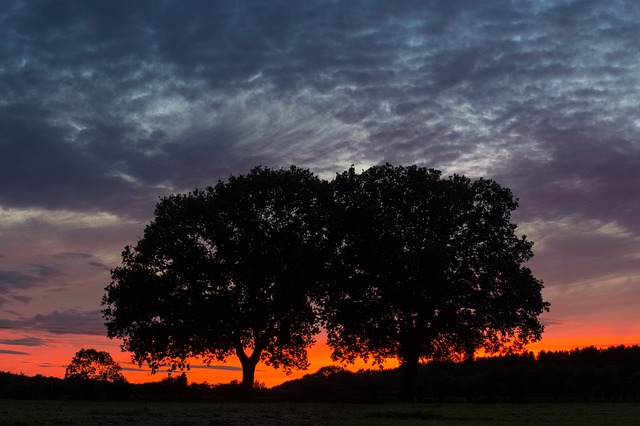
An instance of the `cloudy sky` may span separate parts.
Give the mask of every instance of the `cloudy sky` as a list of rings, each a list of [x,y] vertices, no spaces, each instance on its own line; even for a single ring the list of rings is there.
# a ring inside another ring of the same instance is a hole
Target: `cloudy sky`
[[[513,190],[521,204],[514,216],[520,231],[534,241],[533,273],[545,282],[544,298],[551,303],[544,339],[535,348],[564,349],[581,345],[640,344],[640,3],[635,0],[468,0],[394,1],[350,0],[312,1],[104,0],[5,0],[0,3],[0,370],[59,376],[79,347],[96,347],[125,362],[129,356],[119,353],[117,341],[106,340],[99,302],[124,246],[135,242],[150,219],[159,196],[207,186],[257,165],[276,167],[298,164],[328,179],[352,165],[359,169],[386,162],[426,166],[474,177],[490,177]]]

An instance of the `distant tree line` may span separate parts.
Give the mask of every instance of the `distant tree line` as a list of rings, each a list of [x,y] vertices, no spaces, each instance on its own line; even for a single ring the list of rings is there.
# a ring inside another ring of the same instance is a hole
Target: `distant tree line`
[[[242,399],[242,386],[236,381],[224,384],[188,383],[185,373],[174,376],[169,376],[160,381],[137,384],[120,381],[114,382],[92,379],[63,379],[41,375],[31,376],[0,371],[0,399],[41,399],[66,400],[129,400],[152,401],[234,401]],[[255,390],[256,394],[260,395],[266,391],[263,385],[258,383]]]
[[[553,401],[640,402],[640,345],[599,348],[591,347],[566,351],[542,351],[536,356],[531,352],[456,362],[432,361],[419,366],[417,373],[416,401],[467,402],[508,402]],[[159,382],[140,384],[91,380],[62,379],[42,376],[31,377],[0,371],[0,399],[102,399],[164,401],[230,401],[243,399],[242,385],[236,381],[225,384],[206,384],[189,383],[185,374],[169,377]],[[270,389],[257,385],[257,398],[269,401],[346,402],[391,402],[397,399],[399,383],[403,374],[401,369],[350,372],[339,366],[327,366],[296,380],[292,380]]]
[[[477,359],[473,361],[453,362],[434,361],[418,367],[416,399],[422,401],[473,401],[477,402],[500,401],[640,401],[640,346],[619,346],[602,349],[591,347],[566,351],[542,351],[536,357],[532,352]],[[398,369],[381,371],[369,370],[356,373],[347,371],[339,367],[326,367],[299,380],[290,381],[270,390],[276,396],[297,401],[358,402],[383,402],[395,399],[402,372]]]

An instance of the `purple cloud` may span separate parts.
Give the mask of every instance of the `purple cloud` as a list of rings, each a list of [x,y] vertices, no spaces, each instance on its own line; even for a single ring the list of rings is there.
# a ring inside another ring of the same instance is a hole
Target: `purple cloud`
[[[306,166],[328,180],[353,164],[358,170],[378,163],[418,164],[468,176],[492,178],[511,188],[521,203],[513,218],[535,243],[531,270],[543,280],[555,322],[572,321],[588,330],[595,318],[607,319],[611,329],[632,323],[640,297],[640,195],[639,100],[640,96],[640,3],[630,0],[541,2],[480,2],[476,0],[406,2],[368,0],[309,2],[242,0],[231,2],[190,1],[160,2],[151,0],[99,2],[6,0],[0,8],[0,199],[0,296],[1,328],[105,335],[99,311],[100,297],[109,281],[108,270],[118,265],[123,247],[139,239],[159,197],[206,186],[256,166]]]
[[[31,317],[14,320],[0,319],[0,329],[38,330],[54,334],[75,334],[106,335],[106,331],[100,310],[90,311],[79,311],[72,309],[60,311],[53,311],[47,314],[38,314]]]
[[[32,355],[29,353],[20,351],[16,351],[10,350],[0,349],[0,354],[13,355]]]
[[[43,339],[35,337],[27,337],[19,339],[6,339],[0,340],[0,344],[8,345],[23,346],[47,346],[47,343]]]

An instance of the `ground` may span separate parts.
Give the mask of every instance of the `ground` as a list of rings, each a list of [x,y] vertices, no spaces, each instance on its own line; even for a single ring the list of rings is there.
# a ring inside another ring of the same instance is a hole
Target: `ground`
[[[501,404],[483,403],[473,404],[461,403],[439,404],[349,404],[221,403],[162,403],[95,401],[28,401],[0,400],[0,425],[123,425],[251,425],[268,426],[277,425],[288,426],[401,425],[578,425],[628,425],[637,424],[640,417],[640,404],[570,403],[555,403]]]

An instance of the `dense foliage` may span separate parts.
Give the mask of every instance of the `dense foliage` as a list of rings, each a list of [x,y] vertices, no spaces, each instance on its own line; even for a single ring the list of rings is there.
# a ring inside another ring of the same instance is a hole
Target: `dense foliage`
[[[387,164],[356,173],[353,167],[329,183],[296,166],[278,170],[260,167],[203,190],[164,197],[156,207],[155,216],[136,245],[124,248],[121,266],[114,269],[103,300],[108,336],[119,338],[138,364],[147,363],[154,371],[163,366],[185,368],[192,357],[221,361],[236,354],[243,367],[243,383],[250,392],[258,361],[286,371],[308,367],[307,352],[321,324],[326,328],[334,359],[349,362],[359,358],[398,358],[405,371],[401,396],[411,398],[419,361],[468,359],[481,347],[488,352],[519,352],[526,343],[540,339],[543,328],[537,318],[549,305],[541,299],[542,285],[523,264],[532,257],[532,242],[517,236],[509,215],[518,205],[510,190],[486,179],[473,180],[456,175],[443,179],[439,171],[416,167],[395,167]]]
[[[123,338],[122,348],[133,353],[134,360],[140,364],[147,363],[154,371],[164,364],[174,368],[185,368],[191,357],[201,356],[205,361],[222,360],[231,355],[237,355],[243,367],[243,383],[249,391],[253,385],[255,367],[259,361],[286,370],[308,367],[307,351],[319,329],[310,293],[320,276],[317,271],[323,267],[321,227],[324,183],[307,171],[294,167],[279,170],[257,167],[247,175],[231,176],[227,182],[220,181],[216,186],[182,195],[164,197],[157,206],[154,221],[149,224],[135,247],[126,247],[121,265],[112,271],[112,283],[107,287],[103,302],[109,337]]]
[[[472,180],[458,175],[443,179],[439,171],[416,167],[395,167],[388,164],[372,167],[358,175],[353,168],[337,176],[331,184],[334,200],[329,231],[337,250],[331,261],[334,278],[323,301],[325,324],[334,359],[344,361],[372,357],[378,362],[390,357],[400,360],[406,370],[406,379],[403,383],[403,397],[410,397],[419,360],[457,360],[469,358],[481,348],[490,353],[522,350],[524,344],[540,339],[543,329],[537,317],[549,306],[541,297],[542,284],[524,264],[532,257],[532,243],[515,234],[516,225],[510,222],[510,213],[519,206],[509,190],[487,179]]]
[[[71,362],[67,367],[65,373],[65,378],[69,379],[86,380],[92,380],[114,382],[123,382],[125,379],[121,372],[121,368],[119,364],[115,362],[109,353],[105,351],[98,351],[92,348],[86,349],[83,348],[77,352]]]

